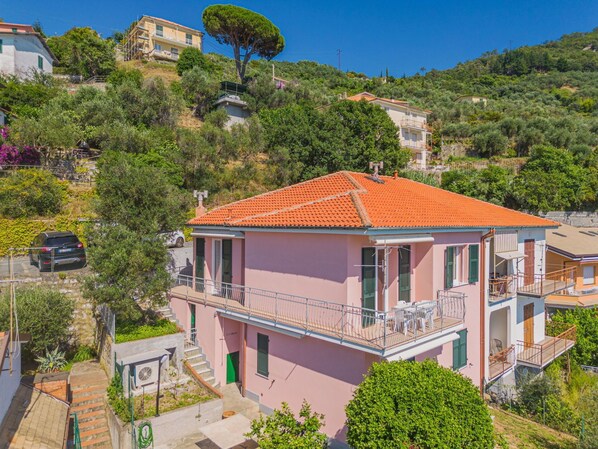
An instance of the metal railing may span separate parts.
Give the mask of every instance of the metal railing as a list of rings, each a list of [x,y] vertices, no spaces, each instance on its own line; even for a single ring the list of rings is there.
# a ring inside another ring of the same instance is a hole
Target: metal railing
[[[515,365],[515,346],[511,344],[511,346],[496,353],[489,356],[489,367],[490,381],[498,377]]]
[[[488,299],[491,303],[505,300],[516,295],[517,291],[517,278],[513,275],[508,275],[506,276],[494,277],[489,280],[489,286]]]
[[[403,119],[400,123],[401,127],[414,129],[425,130],[427,131],[428,129],[426,122],[420,122],[422,121]]]
[[[574,275],[576,268],[572,267],[563,269],[543,274],[519,274],[518,291],[519,293],[537,296],[545,296],[565,289],[571,287],[575,284]]]
[[[576,340],[576,325],[568,328],[556,336],[548,339],[546,343],[541,344],[529,343],[519,340],[517,342],[517,360],[541,367],[552,361],[571,347]]]
[[[73,421],[73,448],[76,449],[80,449],[82,448],[78,418],[77,413],[72,413]]]
[[[394,311],[379,311],[343,304],[232,284],[218,282],[189,276],[179,275],[176,280],[176,285],[189,287],[185,298],[233,312],[239,313],[249,318],[253,317],[269,321],[275,324],[282,324],[334,337],[340,340],[347,340],[382,349],[395,346],[416,340],[421,337],[459,324],[463,321],[465,313],[465,294],[444,291],[439,291],[436,300],[410,304],[402,315]]]

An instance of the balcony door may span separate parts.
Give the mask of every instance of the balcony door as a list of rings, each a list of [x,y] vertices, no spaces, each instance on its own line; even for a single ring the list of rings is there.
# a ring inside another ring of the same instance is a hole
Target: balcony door
[[[376,308],[377,282],[376,249],[371,247],[366,248],[362,248],[362,326],[365,327],[372,325],[374,322],[374,309]]]
[[[215,294],[222,294],[227,291],[230,291],[230,286],[225,284],[232,284],[232,239],[215,239],[213,242],[213,277]]]
[[[534,304],[532,303],[524,306],[523,312],[524,314],[524,344],[526,348],[531,347],[534,343]]]
[[[400,246],[398,250],[399,260],[399,301],[411,302],[411,262],[410,258],[411,250],[411,245]]]
[[[535,239],[528,239],[524,241],[524,252],[525,256],[524,263],[524,285],[529,285],[534,283],[535,257]]]

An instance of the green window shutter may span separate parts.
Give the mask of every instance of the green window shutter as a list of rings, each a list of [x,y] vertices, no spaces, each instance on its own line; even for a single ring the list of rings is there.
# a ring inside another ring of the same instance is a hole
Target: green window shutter
[[[38,56],[38,68],[41,70],[43,70],[43,60],[42,56]]]
[[[258,333],[257,336],[257,373],[266,377],[269,375],[268,368],[269,341],[269,337],[266,335]]]
[[[3,53],[3,42],[1,38],[0,41],[0,54]]]
[[[469,283],[473,283],[478,282],[479,278],[479,244],[469,245]]]
[[[454,271],[454,252],[455,248],[450,246],[445,249],[445,288],[447,289],[453,287]]]
[[[232,239],[222,239],[222,283],[232,283]]]
[[[467,362],[467,330],[463,330],[456,333],[459,335],[459,339],[453,341],[453,369],[457,370],[466,366]]]
[[[196,250],[196,259],[195,272],[195,276],[199,278],[204,278],[205,260],[205,238],[195,238]]]
[[[375,302],[376,288],[375,248],[367,247],[362,249],[362,309],[369,309],[367,310],[362,310],[362,327],[368,327],[374,323],[374,310],[376,306]]]

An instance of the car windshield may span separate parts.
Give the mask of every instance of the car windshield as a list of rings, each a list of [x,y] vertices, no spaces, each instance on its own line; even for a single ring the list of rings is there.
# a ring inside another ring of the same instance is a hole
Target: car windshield
[[[51,246],[61,246],[67,244],[79,243],[78,242],[78,238],[75,236],[64,236],[62,237],[52,237],[47,239],[46,245]]]

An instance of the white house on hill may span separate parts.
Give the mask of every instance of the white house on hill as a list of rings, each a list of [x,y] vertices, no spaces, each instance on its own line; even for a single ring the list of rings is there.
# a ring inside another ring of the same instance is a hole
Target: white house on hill
[[[53,64],[57,61],[55,57],[40,34],[36,32],[32,26],[19,24],[5,23],[0,23],[0,73],[4,75],[12,75],[22,78],[28,78],[35,72],[53,73]]]

